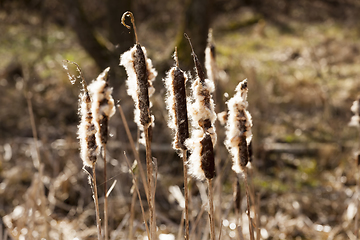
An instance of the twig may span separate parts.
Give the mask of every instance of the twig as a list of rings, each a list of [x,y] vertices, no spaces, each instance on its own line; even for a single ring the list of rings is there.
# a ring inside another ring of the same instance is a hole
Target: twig
[[[96,175],[95,162],[93,162],[92,165],[92,175],[86,170],[85,170],[89,175],[90,181],[90,185],[92,189],[93,193],[94,203],[95,203],[96,219],[98,235],[98,240],[102,240],[101,229],[101,223],[99,207],[99,203],[97,190]]]
[[[124,153],[125,159],[127,163],[131,173],[134,181],[134,185],[137,193],[140,204],[141,209],[143,218],[147,233],[148,237],[149,240],[150,238],[150,234],[146,219],[143,205],[141,200],[141,196],[137,185],[137,181],[136,177],[131,168],[130,162],[129,161],[127,157],[125,151]]]
[[[193,226],[191,231],[190,234],[190,238],[195,234],[195,230],[200,221],[200,220],[205,209],[205,206],[203,205],[199,213],[198,214]]]
[[[182,216],[181,219],[180,225],[177,236],[177,240],[181,240],[181,236],[182,234],[184,221],[185,209],[183,209],[181,216]]]
[[[133,239],[133,226],[135,215],[135,211],[136,195],[136,190],[134,190],[132,194],[132,198],[131,202],[130,211],[129,228],[129,232],[128,239],[131,240]]]
[[[147,199],[148,199],[148,185],[145,176],[144,170],[140,161],[139,155],[137,150],[136,149],[131,133],[129,129],[125,115],[122,108],[120,104],[116,107],[118,107],[120,113],[124,126],[125,130],[129,140],[132,150],[139,167],[140,172],[140,176],[143,183]]]
[[[260,194],[257,194],[255,208],[256,227],[256,240],[260,240]]]
[[[41,160],[40,157],[40,153],[38,143],[38,139],[37,132],[34,115],[33,113],[32,102],[31,103],[32,94],[29,92],[26,96],[28,108],[29,113],[30,117],[30,121],[32,130],[35,147],[37,156],[36,161],[34,161],[34,167],[37,169],[39,169]]]

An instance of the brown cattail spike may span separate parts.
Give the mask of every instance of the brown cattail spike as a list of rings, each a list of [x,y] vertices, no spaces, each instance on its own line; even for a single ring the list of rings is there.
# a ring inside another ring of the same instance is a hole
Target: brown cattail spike
[[[253,159],[253,153],[252,140],[248,146],[249,160],[250,163],[252,163]]]
[[[168,124],[171,129],[175,132],[175,136],[173,144],[173,149],[180,149],[185,150],[187,149],[184,144],[185,140],[189,137],[188,122],[187,112],[186,89],[185,84],[187,80],[186,74],[179,68],[178,60],[177,55],[177,50],[175,47],[174,58],[176,65],[170,69],[164,81],[167,90],[166,105],[169,112],[169,119]]]
[[[149,108],[150,103],[149,100],[149,95],[148,91],[149,87],[148,78],[148,72],[147,70],[145,56],[140,45],[141,44],[136,44],[136,51],[132,54],[134,54],[134,67],[137,78],[138,88],[138,106],[140,110],[140,121],[142,125],[147,126],[151,123],[151,118]]]
[[[187,114],[186,95],[185,82],[186,80],[184,74],[180,69],[181,68],[176,67],[174,71],[172,72],[173,76],[173,90],[175,99],[174,99],[176,119],[177,133],[177,143],[178,147],[184,150],[186,150],[184,143],[187,138],[189,138],[188,121]]]
[[[245,167],[247,164],[249,160],[249,155],[247,145],[245,133],[240,136],[239,143],[239,155],[240,163],[241,167]]]
[[[131,29],[131,27],[125,23],[125,18],[126,16],[130,17],[131,21],[133,26],[134,32],[136,43],[137,45],[138,43],[137,33],[136,29],[135,20],[132,12],[128,11],[126,12],[122,15],[121,22],[123,25],[129,29]]]
[[[200,153],[201,155],[201,167],[204,172],[206,178],[208,179],[212,179],[215,175],[215,168],[214,153],[212,140],[210,135],[206,133],[200,143],[202,148]]]
[[[233,199],[234,197],[235,210],[238,212],[240,212],[241,208],[241,188],[239,180],[239,178],[236,178],[236,181],[234,185],[235,185],[234,188],[234,194]]]
[[[201,84],[205,84],[205,74],[203,70],[199,60],[198,59],[197,55],[195,53],[192,45],[191,40],[187,34],[185,32],[184,34],[185,38],[189,41],[190,46],[192,50],[193,59],[197,73],[198,77],[199,77],[200,81]]]

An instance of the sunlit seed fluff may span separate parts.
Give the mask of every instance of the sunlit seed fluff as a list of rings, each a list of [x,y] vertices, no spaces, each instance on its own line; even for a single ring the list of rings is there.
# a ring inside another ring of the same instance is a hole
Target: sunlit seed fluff
[[[252,121],[250,113],[246,109],[248,105],[247,98],[247,80],[245,79],[244,81],[240,82],[236,88],[236,95],[227,102],[228,110],[228,120],[226,126],[226,135],[225,144],[232,156],[233,162],[232,168],[236,173],[240,173],[243,171],[249,160],[248,144],[250,144],[252,137],[251,126],[252,128]]]
[[[211,93],[214,91],[214,84],[206,78],[201,83],[201,80],[198,76],[194,82],[193,81],[192,88],[192,93],[193,101],[190,106],[189,109],[192,122],[195,128],[200,127],[206,132],[210,133],[212,140],[215,145],[216,142],[216,136],[214,123],[216,119],[216,116],[214,108],[214,104]]]
[[[185,141],[185,145],[191,150],[191,154],[188,160],[188,166],[190,175],[200,180],[208,179],[212,179],[215,175],[215,165],[214,158],[213,143],[210,134],[202,132],[204,130],[195,130],[192,134],[192,138]]]
[[[225,126],[228,118],[227,111],[222,111],[224,112],[221,112],[217,114],[217,118],[221,125],[224,126]]]
[[[208,44],[205,50],[205,67],[207,74],[209,80],[215,83],[217,76],[217,68],[215,58],[215,46],[212,41],[212,31],[209,31],[208,42]]]
[[[354,114],[354,116],[352,116],[350,121],[349,126],[360,127],[360,97],[358,100],[354,101],[352,107],[351,105],[351,110]]]
[[[90,84],[88,88],[92,99],[92,110],[94,117],[94,122],[97,129],[96,137],[98,146],[101,146],[107,143],[108,135],[108,122],[109,118],[113,116],[115,112],[115,108],[114,101],[111,95],[112,93],[112,88],[108,84],[109,72],[110,68],[106,68],[97,78],[97,79]]]
[[[171,68],[164,80],[165,85],[167,90],[166,105],[169,112],[169,118],[168,125],[175,133],[173,144],[173,149],[181,149],[186,150],[185,141],[189,136],[187,112],[186,92],[185,83],[187,80],[187,76],[179,67],[175,66],[176,67]]]
[[[155,91],[152,85],[152,81],[154,80],[157,75],[157,73],[153,67],[151,60],[147,58],[146,49],[139,44],[135,44],[130,50],[123,53],[120,59],[120,65],[124,66],[126,70],[128,77],[126,83],[128,88],[127,92],[133,99],[135,103],[134,119],[140,129],[143,130],[144,126],[148,126],[154,123],[153,117],[154,117],[150,115],[150,110],[151,104],[149,98]]]
[[[87,166],[92,167],[93,163],[95,163],[97,159],[99,153],[99,149],[96,143],[96,138],[95,136],[96,132],[96,128],[93,122],[93,117],[91,109],[91,101],[89,93],[86,91],[80,94],[80,106],[79,113],[81,117],[80,123],[78,127],[78,136],[80,143],[80,155],[84,165]]]

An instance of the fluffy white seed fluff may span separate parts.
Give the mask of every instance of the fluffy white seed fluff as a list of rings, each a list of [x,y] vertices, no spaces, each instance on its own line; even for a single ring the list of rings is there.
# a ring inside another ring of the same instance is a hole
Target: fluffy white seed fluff
[[[214,88],[214,83],[207,79],[206,78],[204,84],[201,83],[199,78],[196,78],[192,85],[192,89],[193,97],[192,102],[189,107],[190,116],[192,120],[193,128],[199,128],[199,123],[208,119],[211,123],[211,128],[206,131],[210,134],[213,144],[215,144],[217,136],[216,135],[214,123],[216,119],[216,114],[214,108],[214,102],[211,95],[214,91],[215,87]]]
[[[185,144],[190,151],[191,153],[187,163],[188,164],[189,174],[195,178],[200,180],[204,180],[205,178],[205,174],[201,167],[201,149],[202,151],[201,140],[203,139],[204,133],[202,129],[199,129],[192,131],[192,137],[186,140]]]
[[[211,46],[208,45],[205,50],[205,68],[207,73],[208,79],[214,83],[215,83],[215,79],[217,78],[216,73],[217,75],[217,68],[215,60],[212,52],[211,51]]]
[[[232,168],[237,174],[242,172],[240,165],[240,158],[239,160],[240,152],[239,146],[240,144],[240,136],[245,133],[247,145],[249,145],[251,141],[252,137],[251,126],[252,128],[252,119],[250,113],[245,109],[248,107],[247,96],[248,89],[245,87],[247,83],[247,79],[240,82],[236,88],[236,93],[233,98],[232,98],[227,101],[228,111],[228,119],[226,125],[226,135],[225,144],[229,151],[232,156],[233,162]],[[240,127],[241,120],[245,120],[245,132],[241,132]],[[240,112],[245,113],[243,114],[239,114]],[[240,117],[242,115],[245,117]]]
[[[134,60],[135,62],[134,54],[136,50],[136,43],[131,49],[123,53],[120,58],[120,65],[124,66],[128,76],[126,82],[127,88],[128,86],[127,92],[132,98],[135,104],[134,115],[134,120],[137,124],[139,129],[142,131],[145,130],[140,121],[140,110],[138,106],[139,105],[138,96],[139,91],[137,82],[137,78],[136,73],[134,67]],[[147,58],[147,55],[145,47],[142,47],[142,50],[145,56],[146,63],[146,67],[148,72],[148,87],[149,85],[148,92],[150,98],[155,91],[154,87],[153,87],[152,83],[157,75],[156,71],[153,67],[151,59]],[[152,114],[152,126],[154,123],[154,117]],[[150,100],[150,108],[152,104]],[[141,139],[140,142],[144,142]]]
[[[97,143],[100,147],[102,145],[100,133],[99,128],[100,130],[100,124],[104,118],[109,118],[113,116],[116,110],[115,109],[114,100],[111,95],[113,90],[107,83],[107,79],[110,68],[108,67],[99,75],[95,81],[94,81],[88,86],[89,92],[92,98],[92,111],[96,128],[97,128],[97,133],[96,135]]]
[[[92,159],[96,159],[99,152],[99,149],[95,143],[95,139],[96,129],[94,124],[92,120],[91,103],[89,95],[85,92],[80,94],[80,106],[79,113],[81,117],[80,123],[78,127],[78,136],[80,143],[80,156],[83,161],[83,164],[86,166],[92,167]],[[93,138],[93,142],[95,145],[91,148],[89,148],[89,140]]]
[[[174,97],[174,93],[172,89],[172,77],[174,70],[175,72],[176,67],[172,67],[169,72],[168,72],[164,81],[166,89],[166,99],[165,97],[166,108],[168,109],[169,115],[169,119],[167,123],[169,127],[172,131],[176,131],[176,123],[175,118],[176,120],[176,115],[174,105],[175,104],[174,101],[175,101]]]

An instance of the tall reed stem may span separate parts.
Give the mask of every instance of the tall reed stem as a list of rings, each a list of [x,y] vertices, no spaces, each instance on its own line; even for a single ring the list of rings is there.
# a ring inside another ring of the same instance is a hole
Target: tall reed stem
[[[144,222],[148,238],[149,239],[151,239],[148,226],[145,215],[145,213],[141,198],[140,192],[139,192],[137,179],[132,169],[129,161],[125,153],[124,152],[126,162],[127,162],[129,168],[133,178],[135,189],[137,193],[141,209]]]
[[[103,152],[104,170],[104,224],[105,240],[108,240],[108,206],[107,181],[107,168],[106,151],[106,143],[103,143]]]
[[[98,236],[98,240],[102,240],[101,227],[101,223],[99,207],[98,193],[97,190],[96,175],[95,162],[93,162],[92,165],[92,176],[90,176],[92,183],[93,196],[95,205],[96,217],[97,228]]]
[[[253,240],[254,240],[254,233],[253,229],[252,222],[250,214],[251,209],[250,208],[250,191],[247,176],[247,172],[245,169],[244,174],[244,179],[246,191],[247,203],[247,212],[249,223],[249,231],[250,239]]]
[[[189,205],[189,193],[188,186],[187,161],[187,150],[183,150],[183,162],[184,180],[184,187],[185,205],[185,240],[189,240]]]
[[[135,144],[133,139],[129,128],[127,122],[125,115],[122,108],[120,104],[119,103],[118,107],[124,126],[125,130],[129,140],[132,150],[139,167],[140,176],[144,186],[145,192],[147,198],[148,200],[148,191],[149,193],[148,187],[148,183],[147,183],[145,175],[144,170],[140,161],[140,158],[137,150],[136,149]]]
[[[210,229],[210,238],[211,240],[215,240],[215,230],[214,213],[213,199],[214,195],[213,192],[213,188],[212,179],[209,179],[208,177],[207,181],[208,185],[208,189],[209,205],[209,211]]]
[[[150,135],[152,130],[151,126],[149,126],[144,129],[145,134],[146,148],[146,159],[148,184],[149,188],[148,194],[149,198],[148,199],[150,218],[150,236],[151,240],[155,240],[156,238],[156,225],[155,204],[155,189],[153,175],[153,167],[151,151],[151,139]]]

